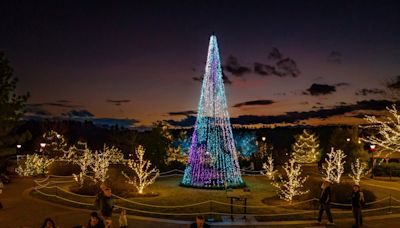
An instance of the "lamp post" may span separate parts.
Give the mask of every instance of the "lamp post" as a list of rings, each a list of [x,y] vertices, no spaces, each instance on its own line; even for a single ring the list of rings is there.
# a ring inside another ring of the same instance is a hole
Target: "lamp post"
[[[40,144],[40,150],[42,153],[42,157],[44,157],[44,153],[46,145],[47,144],[43,142],[41,143]]]
[[[266,138],[264,135],[262,138],[264,150],[264,155],[263,158],[267,153],[266,142]]]
[[[374,165],[374,157],[373,153],[376,147],[376,145],[372,144],[370,146],[371,156],[371,160],[372,164],[371,168],[372,166],[371,171],[371,176],[372,180],[374,177],[374,172],[373,174],[374,169],[373,171]]]
[[[20,152],[20,150],[22,146],[21,144],[17,144],[16,146],[17,150],[16,148],[17,156]]]

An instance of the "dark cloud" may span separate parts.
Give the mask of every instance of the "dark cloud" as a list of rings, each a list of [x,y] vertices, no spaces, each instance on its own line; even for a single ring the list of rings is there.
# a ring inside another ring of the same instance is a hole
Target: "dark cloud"
[[[340,64],[342,61],[342,54],[340,52],[336,51],[332,51],[331,54],[330,52],[327,58],[327,61],[331,63]]]
[[[115,104],[113,105],[119,106],[124,103],[128,103],[132,101],[131,100],[125,99],[118,100],[108,99],[107,102],[110,103]]]
[[[289,58],[285,58],[277,62],[276,65],[275,69],[276,69],[275,75],[282,77],[289,76],[293,77],[297,77],[300,73],[300,71],[298,68],[296,63],[293,59]]]
[[[204,77],[200,76],[198,77],[193,77],[191,78],[195,81],[202,82],[203,78]]]
[[[279,93],[275,93],[272,95],[281,96],[286,96],[286,93],[284,92],[277,92]]]
[[[300,102],[300,105],[308,105],[310,103],[306,101],[303,102]]]
[[[56,101],[58,102],[51,102],[41,103],[37,103],[29,104],[29,106],[34,107],[41,107],[48,106],[64,108],[79,108],[83,107],[79,105],[67,104],[65,104],[70,102],[66,101],[63,101],[65,102]]]
[[[283,57],[283,56],[279,50],[279,49],[275,47],[274,46],[270,52],[269,51],[268,58],[270,60],[277,61],[282,59]]]
[[[189,127],[194,125],[196,121],[196,117],[194,116],[188,116],[184,118],[184,119],[176,121],[174,120],[166,120],[164,121],[171,125],[174,126],[185,127]]]
[[[385,94],[385,91],[382,89],[375,88],[369,89],[366,88],[362,89],[356,92],[355,94],[361,96],[366,96],[372,94],[376,95],[377,94]]]
[[[284,114],[275,116],[267,116],[245,115],[239,116],[235,118],[231,118],[230,121],[233,124],[239,124],[243,125],[252,124],[262,124],[285,123],[295,123],[312,118],[326,119],[326,118],[338,115],[342,115],[349,112],[361,110],[385,110],[386,107],[394,103],[387,100],[363,100],[365,101],[360,101],[355,104],[338,105],[332,108],[326,109],[321,108],[317,110],[308,111],[302,112],[288,112]],[[174,126],[180,126],[184,127],[193,126],[197,118],[193,116],[188,116],[183,119],[179,121],[167,120],[168,123]],[[319,108],[314,106],[313,108]]]
[[[262,76],[272,76],[285,77],[287,76],[292,77],[296,77],[300,74],[300,70],[298,68],[296,62],[292,59],[288,58],[284,58],[286,59],[279,60],[274,66],[257,62],[254,63],[254,72]]]
[[[350,84],[346,82],[342,82],[334,84],[339,87],[344,86],[349,86]]]
[[[69,100],[65,100],[61,99],[62,100],[57,100],[56,103],[70,103],[70,101]]]
[[[400,89],[400,75],[396,76],[395,75],[395,79],[393,79],[386,83],[387,88],[391,89],[398,90]]]
[[[330,94],[336,91],[336,87],[333,85],[322,84],[318,84],[314,83],[315,84],[312,84],[310,88],[307,89],[308,92],[304,92],[303,94],[307,95],[316,96]]]
[[[231,107],[240,107],[247,106],[264,105],[269,105],[275,103],[274,101],[270,100],[252,100],[254,101],[249,101],[236,104],[233,106]]]
[[[62,113],[62,117],[63,116],[71,118],[90,118],[94,117],[94,115],[88,111],[86,110],[82,110],[82,109],[80,110],[71,110],[65,113]]]
[[[260,63],[256,63],[258,62],[254,63],[254,72],[262,76],[276,75],[275,74],[275,67],[268,65],[267,65]]]
[[[232,81],[228,78],[224,72],[224,70],[222,70],[222,77],[224,84],[231,85],[232,83]],[[203,80],[203,76],[198,76],[200,77],[192,77],[192,80],[199,82],[202,82]]]
[[[251,71],[252,70],[248,67],[240,65],[236,57],[230,55],[226,63],[223,67],[223,69],[235,76],[240,77],[247,73],[250,73]]]
[[[172,116],[182,115],[186,116],[191,115],[196,115],[197,113],[196,111],[190,110],[188,111],[171,112],[167,113]]]
[[[25,115],[32,116],[51,116],[52,114],[48,111],[42,108],[44,106],[40,104],[27,104],[24,109]]]
[[[95,118],[91,120],[94,124],[104,126],[113,126],[118,125],[127,128],[132,127],[134,124],[139,122],[138,120],[134,119],[124,119],[106,118]]]

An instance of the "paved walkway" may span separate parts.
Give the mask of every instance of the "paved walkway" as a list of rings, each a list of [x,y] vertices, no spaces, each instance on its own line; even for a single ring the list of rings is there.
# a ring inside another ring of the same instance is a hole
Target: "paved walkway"
[[[11,184],[6,185],[2,195],[0,195],[0,199],[3,204],[4,208],[0,210],[0,227],[5,228],[35,228],[40,227],[43,220],[47,217],[53,218],[60,228],[70,228],[76,225],[82,225],[86,226],[89,217],[90,211],[85,209],[71,208],[34,198],[29,195],[29,191],[34,185],[32,179],[17,178],[13,178]],[[314,221],[283,221],[259,223],[253,220],[252,222],[244,223],[223,223],[213,224],[212,227],[230,227],[234,225],[241,227],[280,227],[284,228],[305,227],[325,227],[314,223]],[[129,227],[148,228],[161,228],[159,227],[174,228],[189,227],[189,223],[185,222],[173,221],[169,223],[163,220],[151,219],[133,216],[129,216]],[[392,215],[378,216],[365,218],[365,227],[371,228],[380,227],[390,228],[391,227],[397,227],[400,222],[400,215]],[[351,227],[352,223],[352,219],[343,219],[339,221],[335,221],[336,225],[326,227]],[[114,226],[118,227],[117,217],[114,217]],[[377,184],[372,181],[371,184]]]

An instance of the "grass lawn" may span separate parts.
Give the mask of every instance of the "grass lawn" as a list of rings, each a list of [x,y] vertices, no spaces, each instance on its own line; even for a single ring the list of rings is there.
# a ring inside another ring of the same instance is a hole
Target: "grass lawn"
[[[192,220],[196,214],[206,214],[210,211],[222,213],[230,213],[230,200],[228,199],[224,190],[211,190],[183,187],[179,186],[182,177],[165,177],[163,178],[158,178],[155,183],[148,188],[145,192],[155,192],[159,195],[151,197],[141,197],[139,196],[127,199],[143,204],[150,204],[148,205],[141,205],[129,202],[119,199],[114,200],[117,205],[133,209],[127,213],[138,215],[183,220]],[[247,201],[247,213],[252,214],[265,214],[265,216],[256,216],[257,220],[268,221],[274,220],[313,219],[317,216],[315,211],[296,210],[283,200],[275,200],[270,202],[264,199],[273,199],[276,194],[275,189],[265,177],[244,176],[244,180],[251,191],[251,195]],[[84,197],[68,193],[56,188],[46,188],[41,190],[48,194],[57,195],[70,200],[93,204],[95,198],[91,197]],[[365,186],[365,188],[374,191],[378,200],[386,197],[390,194],[400,199],[400,191],[393,191],[371,186]],[[76,207],[94,209],[94,206],[89,206],[81,205],[52,197],[44,196],[36,192],[32,192],[33,195],[51,201]],[[335,217],[351,217],[351,212],[348,210],[336,210]],[[210,202],[194,206],[180,207],[175,207],[178,206],[199,203],[211,200],[222,202],[220,203]],[[239,206],[234,206],[234,213],[243,213],[243,208]],[[70,188],[71,183],[57,185],[66,190]],[[382,211],[366,213],[367,214],[387,213],[388,209]],[[220,215],[213,215],[214,221],[221,221]],[[244,201],[235,201],[234,204],[239,205],[243,205]],[[382,206],[388,206],[386,202],[382,202]],[[271,215],[273,214],[288,214],[290,215]],[[289,213],[302,213],[295,215]],[[164,212],[169,215],[163,215]],[[156,205],[156,207],[150,206],[151,205]],[[150,213],[142,212],[146,211]]]

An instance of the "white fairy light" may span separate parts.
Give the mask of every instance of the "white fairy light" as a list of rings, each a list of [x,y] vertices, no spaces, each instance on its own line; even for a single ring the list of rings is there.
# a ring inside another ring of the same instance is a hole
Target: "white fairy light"
[[[271,184],[274,186],[278,189],[277,192],[280,198],[285,200],[288,201],[292,202],[293,198],[293,197],[305,194],[309,192],[309,190],[302,190],[304,184],[308,177],[309,176],[303,177],[301,177],[302,170],[301,168],[301,164],[295,163],[295,159],[290,159],[289,162],[285,163],[284,170],[286,174],[286,178],[279,176],[279,181],[275,181]]]
[[[297,163],[314,163],[318,161],[320,155],[318,137],[314,134],[309,132],[305,129],[304,129],[302,134],[297,136],[296,137],[296,141],[294,145],[292,146],[293,152],[293,157]]]
[[[263,167],[264,171],[265,172],[261,171],[261,174],[265,175],[265,176],[271,180],[273,180],[275,175],[277,171],[278,170],[274,170],[274,168],[273,159],[271,155],[268,158],[267,163],[263,163]]]
[[[137,158],[137,161],[130,159],[127,162],[128,167],[134,172],[134,177],[132,178],[122,171],[122,174],[126,177],[128,181],[127,182],[133,185],[137,190],[139,194],[143,194],[145,188],[150,185],[154,183],[155,179],[159,176],[159,170],[155,167],[151,169],[150,170],[151,162],[149,161],[144,159],[145,150],[143,146],[139,146],[135,151],[135,154]]]
[[[333,182],[340,183],[341,175],[343,174],[344,170],[344,166],[345,162],[344,159],[346,156],[342,150],[335,150],[332,146],[331,151],[331,152],[327,154],[328,158],[325,159],[326,164],[323,165],[323,169],[325,170],[325,179],[329,180]]]
[[[365,138],[361,138],[362,141],[375,145],[379,148],[387,151],[389,153],[385,156],[389,156],[392,153],[400,151],[400,115],[397,110],[394,104],[391,108],[387,107],[389,114],[384,120],[380,120],[375,116],[367,116],[364,118],[370,125],[366,128],[372,128],[377,129],[377,135],[368,136]]]
[[[362,177],[368,174],[368,171],[366,171],[368,166],[365,162],[360,162],[360,160],[358,157],[355,162],[351,164],[352,174],[349,174],[349,178],[350,176],[353,180],[354,184],[359,185],[360,181]]]

